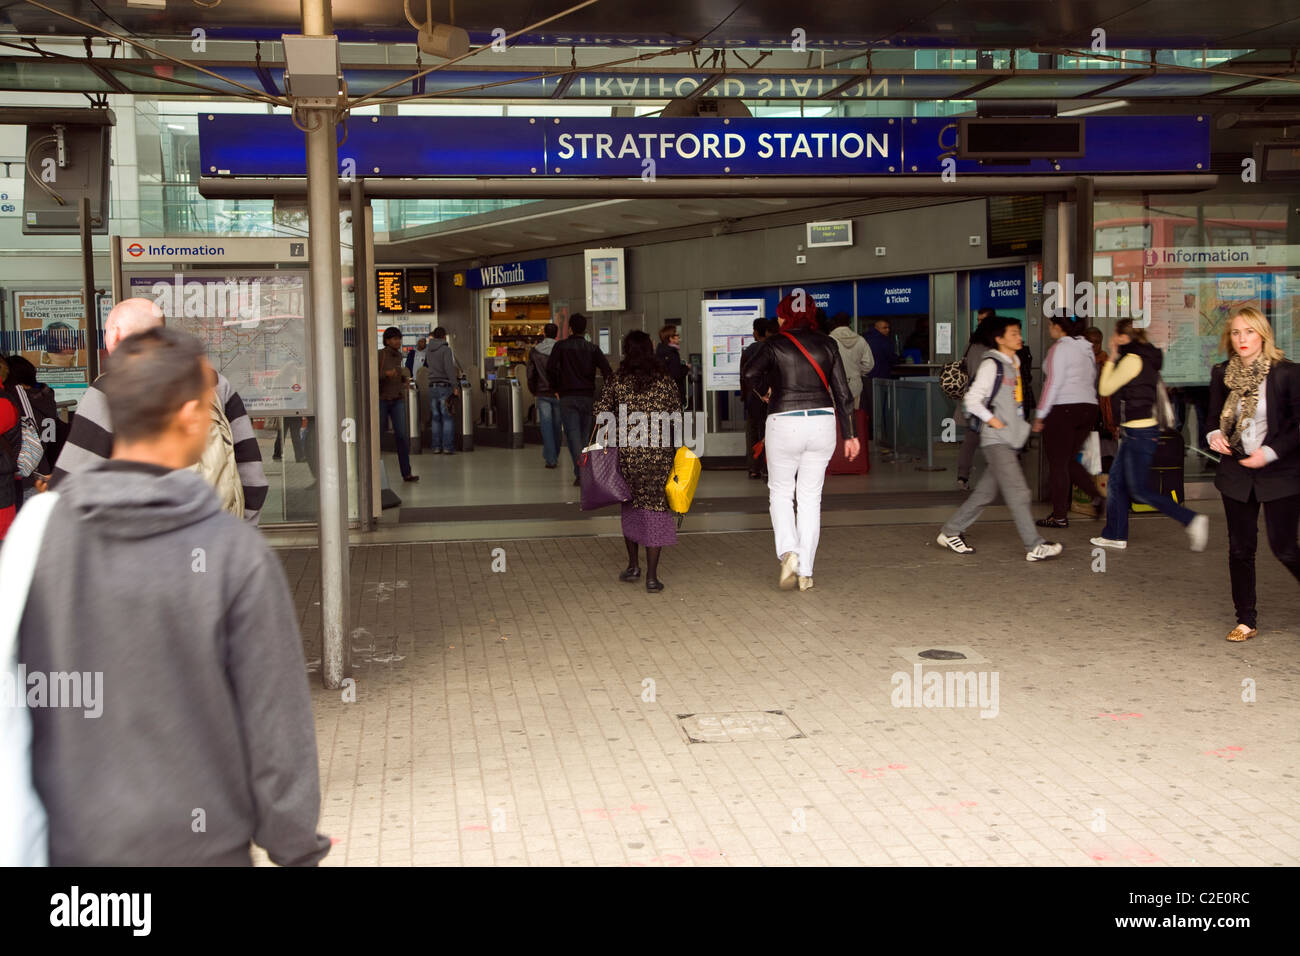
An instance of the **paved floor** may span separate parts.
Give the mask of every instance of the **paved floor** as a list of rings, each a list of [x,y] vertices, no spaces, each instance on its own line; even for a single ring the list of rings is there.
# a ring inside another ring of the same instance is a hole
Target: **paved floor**
[[[1270,554],[1260,557],[1261,633],[1245,645],[1223,641],[1232,624],[1221,511],[1211,507],[1213,537],[1207,554],[1190,554],[1181,528],[1162,518],[1136,518],[1129,552],[1105,554],[1104,572],[1086,542],[1098,526],[1082,521],[1059,535],[1068,548],[1059,562],[1027,565],[1010,523],[978,523],[969,537],[980,553],[964,559],[936,547],[933,524],[825,528],[812,592],[779,592],[770,533],[692,534],[666,553],[660,573],[668,589],[656,596],[615,579],[625,556],[620,538],[599,537],[361,547],[353,550],[355,704],[324,688],[312,671],[324,797],[322,828],[338,840],[325,864],[584,864],[650,866],[780,864],[1294,865],[1300,861],[1300,695],[1300,590]],[[312,550],[281,551],[309,635],[319,620],[318,568]],[[971,673],[970,681],[927,678],[912,692],[915,650],[964,647],[966,661],[926,661],[922,674]],[[678,715],[694,715],[697,743],[689,743]]]

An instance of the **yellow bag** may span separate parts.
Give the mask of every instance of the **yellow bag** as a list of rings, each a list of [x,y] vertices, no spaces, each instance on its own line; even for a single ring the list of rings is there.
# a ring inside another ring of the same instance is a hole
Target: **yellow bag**
[[[684,514],[689,511],[698,485],[702,469],[701,459],[687,447],[683,446],[676,450],[672,471],[666,484],[665,489],[669,509],[679,514]]]

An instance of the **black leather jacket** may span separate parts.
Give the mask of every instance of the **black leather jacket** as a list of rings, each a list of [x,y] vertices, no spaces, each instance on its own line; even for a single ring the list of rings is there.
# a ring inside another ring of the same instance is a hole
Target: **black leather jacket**
[[[816,361],[830,384],[831,396],[807,357],[782,333],[768,335],[746,365],[743,375],[743,385],[762,396],[770,387],[772,392],[768,407],[768,415],[803,409],[834,407],[839,425],[841,440],[856,437],[852,398],[835,340],[817,331],[802,329],[791,333]]]

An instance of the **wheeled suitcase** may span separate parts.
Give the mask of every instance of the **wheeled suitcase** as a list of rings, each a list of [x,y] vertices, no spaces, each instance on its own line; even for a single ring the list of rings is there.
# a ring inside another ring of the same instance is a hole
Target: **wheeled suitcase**
[[[1168,428],[1161,431],[1148,475],[1148,489],[1157,494],[1168,497],[1181,504],[1185,502],[1184,480],[1185,444],[1182,433]],[[1147,513],[1155,511],[1154,507],[1133,502],[1130,507],[1132,513]]]
[[[859,409],[854,412],[856,428],[860,443],[860,450],[856,459],[850,461],[845,458],[843,452],[843,438],[839,433],[838,420],[837,416],[837,439],[835,449],[827,468],[827,474],[832,475],[859,474],[868,474],[870,469],[867,434],[867,426],[868,418],[865,410]]]

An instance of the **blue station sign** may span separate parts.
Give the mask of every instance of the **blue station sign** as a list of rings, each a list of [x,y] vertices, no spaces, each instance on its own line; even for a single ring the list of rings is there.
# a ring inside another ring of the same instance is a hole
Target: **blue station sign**
[[[646,178],[664,176],[773,176],[940,175],[949,167],[959,174],[1195,172],[1209,169],[1210,125],[1198,116],[1086,117],[1086,157],[1059,161],[1033,160],[1028,165],[992,166],[956,158],[956,122],[941,118],[720,119],[459,117],[352,117],[347,143],[339,151],[340,175],[362,177],[550,177]],[[305,175],[305,137],[283,116],[202,114],[199,118],[201,168],[205,176],[298,177]]]
[[[893,315],[928,315],[930,309],[929,278],[928,274],[857,280],[858,315],[870,317]]]
[[[984,308],[1003,309],[1022,309],[1026,307],[1026,284],[1025,269],[1022,265],[1004,268],[987,270],[971,273],[969,292],[971,309],[976,310]]]
[[[464,274],[464,285],[471,289],[493,288],[528,283],[543,282],[547,280],[547,259],[536,259],[485,266],[468,270]]]

